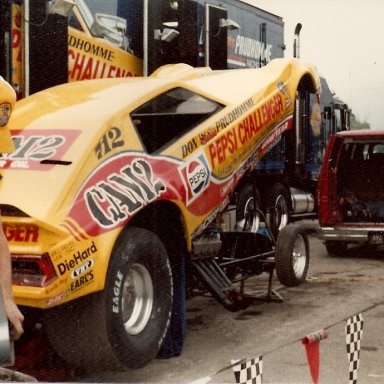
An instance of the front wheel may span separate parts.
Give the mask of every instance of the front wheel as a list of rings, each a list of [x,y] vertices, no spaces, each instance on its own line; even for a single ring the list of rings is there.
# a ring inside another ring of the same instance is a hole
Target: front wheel
[[[172,303],[172,274],[166,251],[162,243],[154,233],[144,229],[131,227],[124,230],[116,242],[111,258],[104,291],[82,298],[78,301],[60,306],[47,312],[46,318],[48,338],[58,354],[70,363],[87,368],[115,367],[122,366],[133,369],[142,367],[156,356],[164,338],[170,319]]]
[[[304,282],[306,277],[309,265],[309,242],[305,229],[297,225],[291,224],[281,230],[277,239],[275,260],[276,262],[276,273],[280,283],[288,287],[292,287],[297,286]]]

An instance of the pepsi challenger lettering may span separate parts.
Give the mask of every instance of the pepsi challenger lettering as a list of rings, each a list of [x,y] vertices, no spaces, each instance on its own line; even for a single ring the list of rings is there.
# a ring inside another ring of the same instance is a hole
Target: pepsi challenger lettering
[[[253,139],[257,137],[258,133],[264,129],[268,124],[282,116],[284,111],[283,99],[280,93],[277,93],[271,98],[252,113],[246,117],[235,127],[222,134],[209,145],[209,151],[212,167],[214,168],[224,162],[229,157],[238,151],[239,146],[243,146]],[[226,120],[225,122],[220,123],[225,126],[228,124]]]

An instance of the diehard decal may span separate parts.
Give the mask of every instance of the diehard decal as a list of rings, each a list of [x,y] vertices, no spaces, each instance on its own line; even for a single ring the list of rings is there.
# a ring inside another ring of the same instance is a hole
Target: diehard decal
[[[60,276],[64,275],[67,272],[77,267],[77,271],[80,267],[83,267],[85,261],[90,258],[93,254],[97,252],[97,248],[94,242],[92,242],[90,246],[86,249],[82,251],[77,251],[69,260],[67,259],[57,265],[58,271],[59,269]]]

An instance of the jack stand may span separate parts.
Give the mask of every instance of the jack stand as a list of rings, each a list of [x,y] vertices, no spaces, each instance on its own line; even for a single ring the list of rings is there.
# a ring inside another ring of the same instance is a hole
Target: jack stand
[[[271,269],[270,271],[267,291],[259,291],[261,292],[254,294],[256,295],[244,295],[244,281],[245,280],[241,281],[240,290],[241,294],[249,298],[257,301],[270,302],[284,302],[283,298],[276,290],[272,289],[272,285],[274,269]]]

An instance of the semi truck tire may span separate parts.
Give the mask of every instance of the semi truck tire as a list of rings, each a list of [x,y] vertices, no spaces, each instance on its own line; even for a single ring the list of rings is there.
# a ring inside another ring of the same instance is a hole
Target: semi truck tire
[[[326,240],[325,243],[326,249],[329,256],[334,257],[340,257],[344,255],[347,249],[348,245],[348,243],[344,241],[338,241]]]
[[[283,184],[279,183],[273,184],[271,189],[268,193],[265,198],[265,207],[271,208],[271,230],[275,236],[289,223],[290,208],[289,199],[290,199],[289,194]]]
[[[243,186],[239,192],[237,197],[236,210],[236,222],[239,223],[249,214],[249,220],[244,228],[237,228],[249,231],[256,232],[259,227],[260,221],[260,217],[257,211],[260,207],[260,198],[258,190],[250,183],[248,183]]]
[[[310,254],[309,253],[309,243],[307,235],[304,228],[294,224],[290,224],[283,228],[280,232],[277,239],[275,260],[276,264],[276,273],[280,283],[287,287],[294,287],[299,285],[304,282],[308,271]]]
[[[111,258],[106,279],[105,287],[103,291],[57,307],[46,312],[45,321],[50,342],[59,355],[69,363],[89,369],[112,368],[123,367],[133,369],[142,367],[156,356],[164,338],[170,319],[172,304],[172,272],[165,248],[157,236],[148,230],[133,227],[125,229],[116,242]]]

